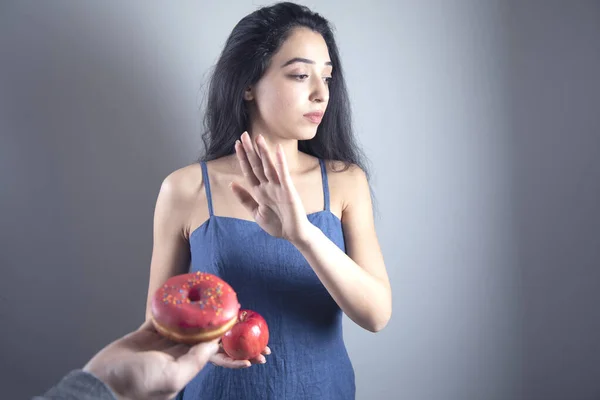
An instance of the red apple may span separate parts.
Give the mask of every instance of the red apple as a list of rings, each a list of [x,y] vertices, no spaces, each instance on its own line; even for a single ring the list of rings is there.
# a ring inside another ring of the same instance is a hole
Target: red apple
[[[267,345],[269,338],[269,333],[267,324],[265,320],[261,315],[254,311],[245,309],[241,309],[238,314],[238,321],[222,338],[222,343],[224,351],[232,358],[238,360],[249,360],[255,358],[260,355]]]

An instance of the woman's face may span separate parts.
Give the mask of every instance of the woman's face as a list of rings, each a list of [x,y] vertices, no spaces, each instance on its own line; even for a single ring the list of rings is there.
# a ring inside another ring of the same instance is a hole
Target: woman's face
[[[284,139],[309,140],[314,137],[328,103],[329,97],[328,83],[331,77],[332,67],[327,46],[321,35],[307,28],[295,28],[273,57],[263,77],[246,93],[246,100],[250,101],[252,132]]]

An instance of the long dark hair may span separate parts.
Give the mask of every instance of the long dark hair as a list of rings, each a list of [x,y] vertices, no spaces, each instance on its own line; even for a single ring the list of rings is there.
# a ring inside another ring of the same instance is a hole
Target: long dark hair
[[[329,102],[314,139],[299,141],[299,150],[321,159],[342,161],[345,165],[344,170],[351,164],[356,164],[369,176],[364,155],[359,147],[353,134],[350,105],[338,49],[329,22],[319,14],[312,12],[309,8],[289,2],[284,2],[259,9],[240,20],[231,33],[215,66],[210,84],[204,120],[206,130],[202,137],[206,154],[200,159],[207,161],[234,153],[234,143],[244,131],[249,128],[249,112],[243,96],[246,88],[256,83],[262,77],[270,62],[273,55],[287,38],[293,28],[305,27],[321,34],[327,45],[334,69],[332,79],[329,85]]]

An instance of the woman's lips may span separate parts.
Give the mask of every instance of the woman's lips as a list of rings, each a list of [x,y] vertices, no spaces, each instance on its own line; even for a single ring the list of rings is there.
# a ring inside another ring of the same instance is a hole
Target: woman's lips
[[[310,113],[304,114],[304,118],[305,117],[310,121],[313,123],[318,124],[321,122],[323,115],[323,113],[321,112],[312,112]]]

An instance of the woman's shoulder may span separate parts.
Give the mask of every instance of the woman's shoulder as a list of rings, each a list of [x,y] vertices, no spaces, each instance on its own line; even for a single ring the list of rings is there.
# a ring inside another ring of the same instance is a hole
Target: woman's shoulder
[[[342,184],[347,185],[351,185],[367,181],[367,174],[359,165],[352,163],[336,160],[325,160],[329,180],[338,181]]]
[[[163,183],[169,190],[181,195],[185,195],[186,193],[193,192],[195,188],[201,187],[203,180],[201,167],[199,163],[192,163],[194,164],[187,165],[171,172],[164,178]]]
[[[168,200],[168,202],[175,206],[181,206],[198,199],[198,195],[203,194],[203,177],[201,167],[199,163],[195,163],[180,168],[171,172],[163,179],[160,190],[160,196]]]
[[[328,184],[332,203],[337,203],[342,214],[352,202],[359,198],[363,198],[365,194],[370,191],[367,175],[363,169],[357,164],[334,160],[326,160],[325,164],[327,169]]]
[[[197,206],[197,201],[201,201],[206,202],[206,196],[203,172],[200,161],[178,169],[170,173],[164,179],[161,186],[161,193],[175,201],[180,205],[187,203],[192,202]],[[209,180],[212,185],[213,180],[219,180],[222,175],[228,175],[228,171],[231,164],[231,157],[227,156],[212,160],[206,162],[208,173],[211,178]]]

